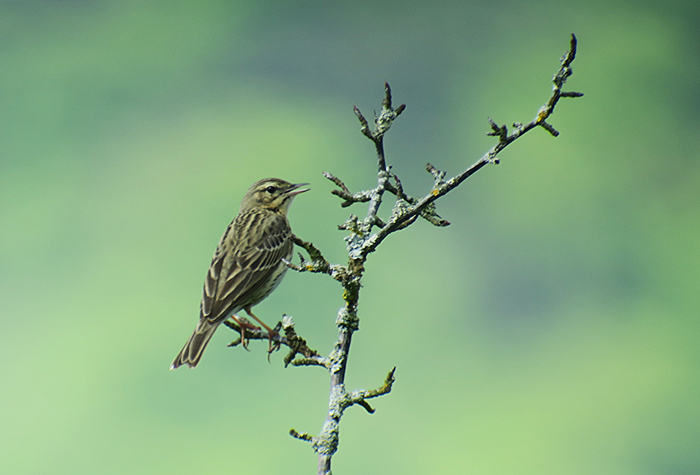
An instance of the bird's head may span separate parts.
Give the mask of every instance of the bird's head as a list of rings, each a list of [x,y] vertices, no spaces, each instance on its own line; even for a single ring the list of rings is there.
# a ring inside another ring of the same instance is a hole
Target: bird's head
[[[286,215],[293,198],[298,194],[308,191],[308,188],[300,188],[308,183],[293,184],[277,178],[266,178],[253,184],[246,193],[241,204],[241,210],[257,207],[260,207],[279,211]]]

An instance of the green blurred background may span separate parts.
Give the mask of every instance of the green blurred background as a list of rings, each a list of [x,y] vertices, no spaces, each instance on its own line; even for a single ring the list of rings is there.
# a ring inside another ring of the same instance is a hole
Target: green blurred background
[[[318,434],[326,412],[328,377],[320,368],[282,368],[282,352],[267,361],[264,342],[252,342],[250,352],[225,347],[235,334],[222,327],[197,370],[167,370],[196,323],[203,279],[215,245],[251,182],[269,176],[311,183],[312,191],[297,198],[289,216],[296,234],[319,245],[332,262],[344,263],[343,235],[335,226],[365,208],[342,209],[321,172],[332,171],[356,191],[376,184],[373,146],[359,132],[353,103],[369,117],[380,104],[385,79],[407,109],[386,138],[387,154],[409,193],[424,195],[433,183],[423,168],[427,160],[454,176],[492,146],[486,117],[501,123],[529,122],[549,95],[552,77],[574,31],[579,39],[579,54],[567,89],[585,92],[585,98],[561,102],[551,120],[561,137],[536,129],[503,152],[501,165],[486,167],[439,203],[439,212],[454,225],[440,230],[422,222],[388,239],[369,260],[347,381],[349,389],[377,387],[391,367],[397,366],[395,391],[375,402],[375,415],[354,407],[345,414],[333,473],[473,474],[700,474],[700,247],[700,79],[700,6],[696,0],[664,2],[351,2],[7,1],[0,3],[0,343],[4,357],[0,372],[0,474],[316,473],[312,448],[288,436],[289,428]],[[288,312],[310,344],[326,354],[337,337],[333,321],[342,302],[339,287],[325,276],[290,273],[274,295],[256,308],[268,323]]]

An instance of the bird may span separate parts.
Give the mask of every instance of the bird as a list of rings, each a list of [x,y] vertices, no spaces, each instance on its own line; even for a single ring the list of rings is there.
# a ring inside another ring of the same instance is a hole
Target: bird
[[[224,232],[215,251],[205,280],[200,308],[200,316],[195,330],[171,365],[171,371],[183,365],[193,368],[198,364],[209,341],[220,324],[230,317],[240,324],[244,342],[244,328],[258,328],[237,318],[236,314],[243,310],[266,328],[270,337],[276,332],[271,329],[252,313],[251,308],[267,298],[280,283],[287,270],[286,262],[291,258],[293,250],[293,236],[287,217],[288,210],[295,196],[308,190],[307,183],[293,184],[278,178],[267,178],[255,182],[247,191],[241,203],[239,212]]]

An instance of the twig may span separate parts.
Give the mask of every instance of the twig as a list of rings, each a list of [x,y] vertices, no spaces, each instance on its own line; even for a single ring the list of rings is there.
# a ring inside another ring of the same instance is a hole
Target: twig
[[[289,434],[293,437],[303,441],[312,442],[314,441],[314,437],[313,437],[307,433],[300,433],[298,432],[294,429],[290,429]]]
[[[356,194],[352,194],[341,180],[327,172],[323,172],[324,176],[338,186],[341,190],[332,190],[331,193],[343,199],[345,201],[340,205],[343,207],[347,207],[355,203],[371,201],[370,192],[364,191]]]

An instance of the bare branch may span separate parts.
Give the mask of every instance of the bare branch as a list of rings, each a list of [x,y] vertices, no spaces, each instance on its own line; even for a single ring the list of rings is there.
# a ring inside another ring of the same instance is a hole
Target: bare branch
[[[567,97],[574,98],[581,97],[585,94],[582,93],[576,92],[562,92],[560,95],[560,97]]]
[[[319,455],[318,474],[330,474],[330,462],[332,457],[337,450],[339,429],[339,424],[345,409],[356,404],[361,406],[370,413],[376,412],[366,400],[390,393],[394,380],[395,367],[389,373],[382,386],[374,390],[358,390],[348,394],[343,383],[331,386],[331,393],[329,405],[329,413],[321,433],[318,437],[313,438],[314,449]]]
[[[567,80],[573,73],[571,65],[575,58],[577,47],[577,39],[573,33],[570,40],[570,49],[564,55],[561,60],[561,66],[559,70],[555,75],[552,80],[554,84],[552,95],[546,104],[540,110],[534,122],[538,125],[543,125],[544,121],[552,114],[556,105],[561,97],[567,97],[571,98],[582,97],[584,93],[572,92],[562,92],[562,88]]]
[[[353,110],[361,124],[361,132],[371,140],[375,140],[373,133],[369,130],[369,126],[367,121],[360,111],[356,106],[353,106]]]
[[[402,200],[414,206],[419,201],[415,198],[404,194],[399,177],[393,174],[391,175],[397,184],[396,188],[388,182],[386,186],[386,191],[396,195],[398,199]],[[435,226],[442,227],[450,225],[450,222],[442,218],[437,214],[435,206],[427,207],[421,211],[420,216]],[[379,227],[383,227],[386,225],[382,225]]]
[[[559,133],[552,125],[544,121],[543,120],[540,124],[543,128],[549,132],[552,136],[556,137],[560,134]]]
[[[438,170],[430,163],[426,163],[426,170],[433,175],[435,182],[435,187],[438,187],[444,184],[444,179],[446,175],[446,172]]]
[[[388,374],[383,385],[377,389],[371,390],[362,390],[354,391],[348,395],[349,405],[358,404],[364,407],[369,413],[374,413],[374,409],[366,402],[366,399],[376,398],[382,395],[388,394],[391,390],[395,381],[394,375],[396,368],[395,366]]]
[[[337,316],[338,339],[328,357],[323,357],[307,346],[305,341],[295,333],[290,316],[276,327],[276,332],[283,328],[286,336],[270,335],[263,331],[242,329],[234,323],[225,323],[247,339],[268,339],[276,345],[271,350],[285,344],[291,349],[285,360],[285,366],[322,366],[330,372],[330,390],[328,410],[320,435],[315,436],[290,430],[292,437],[311,443],[313,449],[318,455],[318,474],[330,475],[331,459],[337,450],[339,441],[339,424],[345,409],[357,404],[370,413],[375,412],[368,400],[389,393],[393,388],[395,368],[388,373],[383,385],[376,389],[347,391],[345,385],[345,374],[353,333],[360,327],[357,312],[361,283],[367,258],[391,233],[407,228],[420,217],[437,226],[446,226],[450,224],[436,213],[435,202],[486,165],[499,163],[498,154],[506,147],[528,131],[540,126],[555,137],[560,133],[547,121],[561,97],[581,97],[582,93],[561,91],[572,72],[571,66],[576,54],[576,38],[572,34],[569,51],[561,58],[561,67],[552,80],[554,84],[551,96],[532,121],[526,124],[514,122],[512,131],[489,118],[490,131],[488,135],[497,138],[498,142],[476,162],[452,178],[446,179],[447,173],[428,163],[425,170],[433,176],[433,185],[425,196],[418,198],[406,194],[400,179],[386,162],[382,138],[405,108],[404,104],[393,109],[391,89],[387,83],[381,109],[375,116],[373,129],[357,107],[352,107],[361,125],[360,131],[375,144],[377,167],[377,187],[353,194],[342,180],[327,172],[323,175],[337,186],[331,193],[342,199],[341,206],[346,207],[358,203],[369,203],[364,220],[353,214],[337,228],[349,232],[345,239],[349,259],[346,266],[330,264],[312,243],[293,237],[295,244],[307,252],[309,261],[300,254],[300,265],[285,261],[289,267],[299,272],[324,273],[341,283],[344,303]],[[396,197],[389,219],[384,220],[378,215],[386,191]]]
[[[338,178],[327,172],[323,172],[324,176],[338,186],[341,190],[332,190],[331,193],[343,199],[345,201],[340,205],[343,207],[347,207],[355,203],[362,202],[366,202],[370,200],[370,193],[366,191],[361,192],[356,194],[352,194],[343,182]]]
[[[388,83],[385,81],[385,97],[382,103],[382,109],[380,115],[375,120],[375,125],[374,140],[380,139],[388,131],[392,124],[394,119],[400,115],[405,109],[405,104],[400,105],[397,109],[392,109],[392,100],[391,89]]]
[[[391,90],[389,84],[385,82],[385,96],[382,102],[382,108],[379,115],[375,117],[375,121],[374,131],[370,131],[367,121],[355,105],[353,109],[361,124],[361,132],[371,140],[375,145],[377,156],[378,178],[378,183],[376,188],[367,192],[367,195],[362,195],[362,202],[367,196],[370,203],[366,217],[362,225],[363,230],[369,232],[373,226],[378,225],[378,221],[377,213],[382,202],[383,195],[386,190],[386,186],[390,175],[390,171],[386,164],[383,143],[383,136],[390,128],[394,121],[405,109],[405,105],[401,105],[397,108],[393,110]],[[348,196],[346,193],[343,197],[347,203],[353,202],[353,195]]]
[[[327,358],[317,357],[311,358],[298,358],[291,361],[291,366],[320,366],[329,369],[329,361]]]
[[[461,173],[436,187],[404,213],[396,216],[369,238],[365,240],[359,253],[365,256],[374,251],[381,242],[390,234],[405,227],[404,223],[411,222],[435,201],[446,194],[487,164],[498,163],[496,157],[502,150],[525,133],[538,126],[542,126],[551,134],[556,136],[560,133],[544,120],[551,115],[556,105],[561,97],[581,97],[583,93],[573,93],[563,94],[561,90],[564,84],[572,72],[571,64],[575,58],[577,43],[576,38],[572,33],[569,51],[562,57],[560,69],[553,78],[554,85],[552,93],[546,104],[542,107],[534,120],[523,126],[516,124],[516,129],[510,136],[505,125],[499,126],[492,120],[488,118],[492,131],[488,135],[499,137],[499,142],[479,160]]]
[[[321,252],[313,243],[302,240],[295,235],[292,235],[293,242],[298,246],[303,248],[309,254],[310,261],[305,260],[303,256],[299,254],[301,262],[299,266],[293,264],[285,259],[282,261],[290,268],[299,272],[303,272],[322,273],[327,274],[339,282],[343,282],[347,279],[348,271],[346,267],[339,265],[332,265],[324,258]]]

